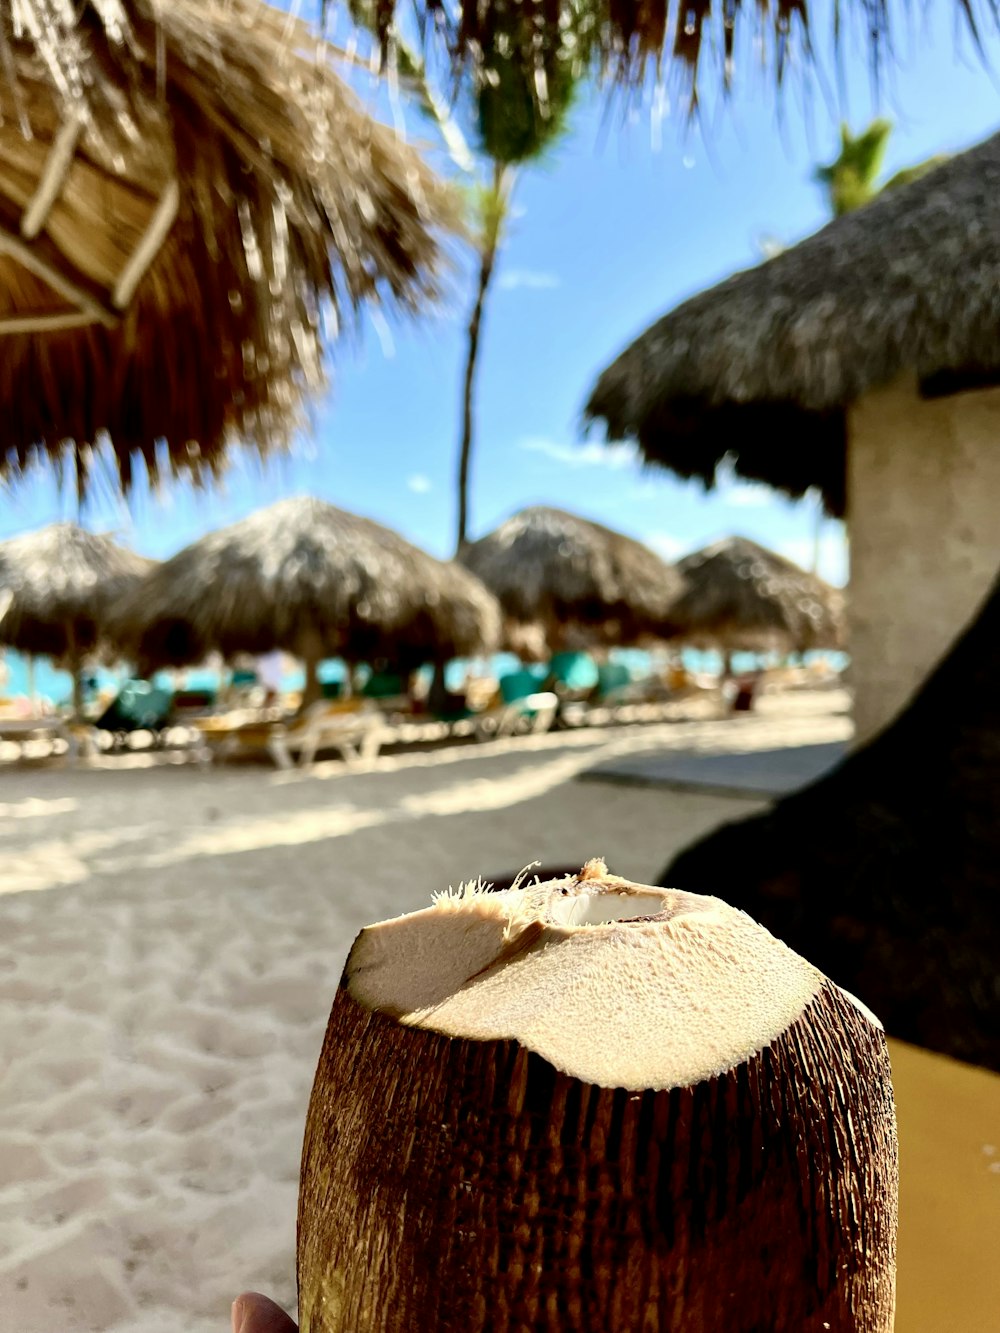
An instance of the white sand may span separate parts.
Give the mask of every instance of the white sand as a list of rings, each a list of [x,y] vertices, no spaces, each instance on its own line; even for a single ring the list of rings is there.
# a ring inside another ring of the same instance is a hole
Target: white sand
[[[202,772],[190,765],[109,762],[83,769],[13,767],[0,770],[0,1068],[0,1324],[11,1333],[222,1333],[233,1296],[246,1287],[266,1290],[293,1309],[295,1200],[303,1118],[324,1025],[347,947],[363,923],[428,903],[430,892],[476,874],[500,873],[535,859],[558,864],[603,854],[615,871],[644,881],[654,877],[672,852],[721,821],[760,808],[754,801],[571,781],[579,771],[614,755],[667,745],[699,749],[753,748],[844,739],[849,727],[833,696],[794,699],[783,717],[768,698],[759,715],[730,721],[575,733],[384,758],[362,773],[331,762],[305,776],[246,766]]]

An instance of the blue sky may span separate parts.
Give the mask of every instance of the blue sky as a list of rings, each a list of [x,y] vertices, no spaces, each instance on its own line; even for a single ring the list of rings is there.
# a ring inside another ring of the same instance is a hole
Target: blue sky
[[[682,132],[683,116],[667,117],[659,137],[646,116],[594,93],[575,109],[571,130],[544,168],[524,174],[484,333],[477,409],[479,434],[473,467],[472,532],[478,536],[524,503],[549,503],[573,509],[641,538],[670,558],[732,532],[742,532],[808,563],[816,510],[810,500],[794,505],[759,487],[729,484],[711,496],[660,471],[642,471],[630,453],[580,439],[579,410],[595,374],[629,339],[674,303],[759,258],[762,238],[796,241],[825,221],[823,199],[810,178],[812,166],[836,153],[838,110],[815,98],[810,115],[789,95],[779,118],[768,87],[753,79],[726,108],[707,108],[703,131]],[[238,453],[224,482],[202,493],[172,482],[158,498],[140,488],[126,505],[99,487],[82,518],[149,555],[166,556],[199,535],[284,495],[310,492],[390,525],[439,556],[451,553],[455,522],[454,484],[462,342],[470,274],[466,260],[451,279],[452,298],[441,310],[419,321],[373,328],[333,351],[330,393],[316,406],[313,427],[291,454],[265,463]],[[955,48],[951,5],[936,5],[882,97],[879,109],[897,121],[886,168],[891,170],[937,152],[968,146],[1000,126],[1000,91],[965,41]],[[77,513],[74,497],[41,468],[0,491],[0,537]],[[845,61],[849,120],[857,128],[873,115],[866,61],[849,53]],[[820,571],[839,582],[846,576],[845,543],[839,525],[827,521],[822,532]],[[1000,70],[1000,44],[989,47],[994,67]]]

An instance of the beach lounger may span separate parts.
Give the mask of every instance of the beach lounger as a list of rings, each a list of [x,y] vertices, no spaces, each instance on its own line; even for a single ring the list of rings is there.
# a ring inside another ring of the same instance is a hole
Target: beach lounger
[[[66,744],[66,756],[71,762],[93,749],[93,729],[83,724],[75,724],[65,717],[53,716],[28,716],[0,715],[0,741],[13,743],[22,747],[27,743],[43,739],[51,740],[60,739]]]
[[[546,688],[551,688],[563,699],[569,701],[586,699],[599,683],[599,671],[596,661],[588,652],[564,650],[553,654],[549,663],[544,682]]]
[[[500,679],[498,690],[500,698],[496,703],[473,718],[474,734],[478,740],[495,739],[515,734],[519,730],[538,734],[548,731],[553,724],[559,705],[559,697],[552,691],[539,690],[537,675],[526,669],[508,674]]]
[[[300,766],[309,766],[321,749],[336,749],[346,762],[377,757],[380,747],[392,734],[381,712],[371,701],[350,699],[342,701],[319,701],[310,706],[299,718],[287,724],[280,724],[273,729],[268,744],[269,753],[280,768],[293,767],[292,752],[298,752]]]
[[[211,688],[200,689],[185,688],[174,691],[172,698],[171,723],[183,726],[212,715],[212,711],[218,705],[218,690]]]
[[[93,725],[99,730],[111,733],[115,748],[123,748],[127,735],[137,731],[148,731],[158,738],[169,724],[173,709],[172,696],[170,692],[143,680],[132,680],[125,683]]]
[[[359,692],[361,697],[375,702],[385,712],[408,712],[412,707],[412,700],[410,696],[406,677],[398,673],[382,672],[373,672],[362,686]]]
[[[210,716],[193,718],[185,722],[198,736],[197,758],[203,765],[240,754],[266,753],[271,734],[277,724],[275,720],[264,717],[256,710],[238,709]]]
[[[378,709],[362,700],[332,701],[319,700],[296,719],[286,722],[244,710],[210,718],[196,719],[194,724],[202,743],[199,758],[204,763],[237,755],[266,754],[278,767],[286,769],[294,766],[293,754],[298,754],[300,766],[309,766],[321,749],[336,749],[348,763],[361,758],[374,758],[390,731]]]
[[[588,702],[599,684],[598,664],[588,652],[564,650],[553,654],[540,683],[541,688],[553,691],[558,697],[558,707],[554,723],[560,727],[575,727],[586,724]]]
[[[645,692],[646,682],[636,680],[626,663],[615,661],[599,663],[597,684],[590,702],[613,708],[619,703],[636,701],[636,696]]]

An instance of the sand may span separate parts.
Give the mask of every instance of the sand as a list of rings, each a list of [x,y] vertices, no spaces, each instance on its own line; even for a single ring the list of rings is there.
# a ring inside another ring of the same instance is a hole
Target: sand
[[[651,880],[672,852],[722,821],[761,808],[755,800],[573,781],[578,773],[605,759],[659,747],[718,751],[843,740],[849,732],[841,698],[764,699],[760,714],[747,718],[582,732],[381,758],[363,772],[332,761],[305,775],[246,765],[208,771],[138,756],[73,770],[57,766],[0,768],[0,1060],[6,1074],[0,1096],[0,1310],[9,1333],[222,1333],[233,1296],[248,1287],[265,1290],[294,1310],[294,1222],[299,1152],[309,1088],[333,992],[352,936],[368,921],[427,904],[431,892],[477,874],[494,875],[532,862],[568,863],[601,853],[617,872]],[[981,1173],[1000,1199],[1000,1180],[987,1153],[980,1153]],[[917,1318],[899,1326],[901,1333],[948,1333]],[[996,1090],[989,1080],[974,1102],[977,1116]],[[988,1325],[965,1325],[969,1333],[989,1333]]]

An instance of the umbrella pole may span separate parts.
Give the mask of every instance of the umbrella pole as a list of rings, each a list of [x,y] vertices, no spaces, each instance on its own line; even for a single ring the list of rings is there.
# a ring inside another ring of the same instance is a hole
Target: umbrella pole
[[[318,667],[323,655],[321,642],[318,634],[310,629],[302,637],[299,648],[304,667],[305,679],[302,697],[301,710],[304,710],[323,696],[318,674]]]
[[[35,663],[35,658],[33,654],[27,655],[27,677],[28,693],[31,704],[32,713],[37,715],[39,708],[39,702],[37,690]]]
[[[305,681],[302,699],[302,708],[304,709],[320,699],[322,695],[321,685],[318,676],[319,657],[310,655],[304,659]]]
[[[81,661],[78,649],[74,626],[70,624],[67,630],[67,636],[68,654],[72,676],[72,708],[74,721],[81,721],[83,714],[83,701],[80,678]]]
[[[447,687],[445,677],[446,662],[442,659],[436,659],[433,664],[433,672],[428,695],[428,705],[432,713],[443,715],[447,709]]]

